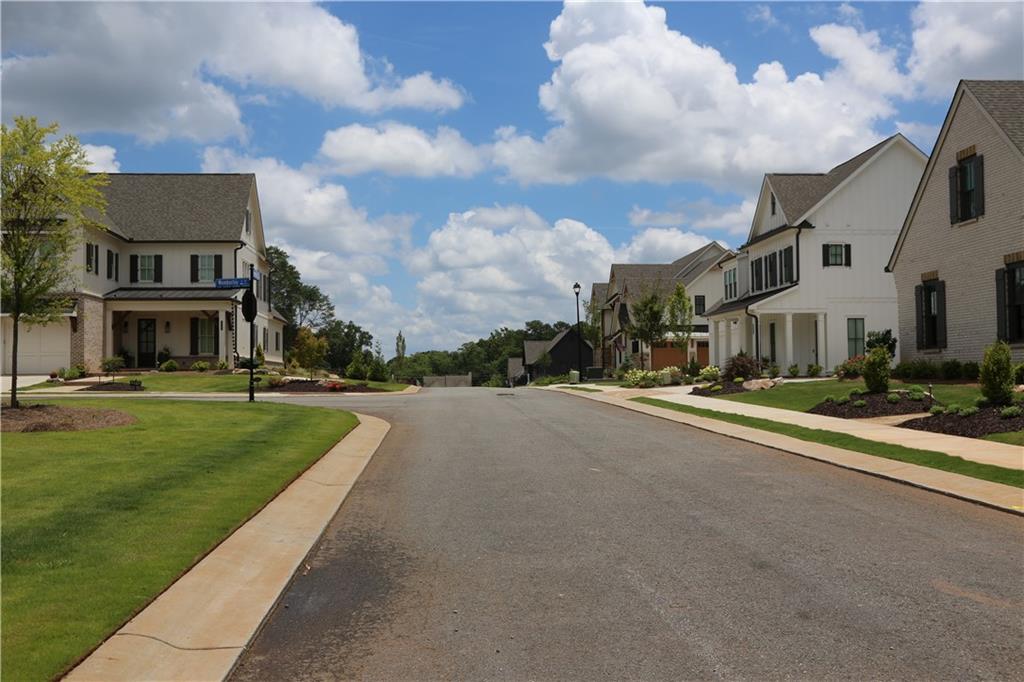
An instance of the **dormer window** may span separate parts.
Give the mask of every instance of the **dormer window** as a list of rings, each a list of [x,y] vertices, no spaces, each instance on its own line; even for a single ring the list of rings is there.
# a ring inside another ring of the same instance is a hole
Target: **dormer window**
[[[245,212],[245,226],[244,224],[246,234],[251,234],[252,226],[252,219],[251,210],[247,208]]]
[[[770,196],[770,203],[771,215],[774,216],[776,215],[776,198],[773,192]]]
[[[984,188],[983,157],[975,154],[973,146],[958,153],[958,164],[949,169],[950,222],[954,224],[976,218],[984,213]]]

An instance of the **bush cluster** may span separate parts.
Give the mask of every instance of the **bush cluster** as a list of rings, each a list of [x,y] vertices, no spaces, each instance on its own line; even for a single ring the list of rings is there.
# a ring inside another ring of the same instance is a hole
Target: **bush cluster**
[[[1024,384],[1024,362],[1014,365],[1013,372],[1013,380],[1014,384],[1019,385]]]
[[[209,370],[209,363],[206,361],[199,360],[192,363],[190,367],[191,371],[201,372],[205,372]]]
[[[800,370],[799,365],[794,363],[788,367],[788,372],[789,376],[795,378],[799,376]]]
[[[755,378],[759,376],[761,372],[759,364],[756,359],[742,351],[727,360],[725,368],[722,374],[723,378],[729,380],[733,380],[738,377],[747,378]]]
[[[959,416],[962,418],[973,416],[979,412],[979,408],[972,406],[963,408],[959,412]]]
[[[710,365],[700,370],[698,376],[702,382],[714,382],[719,380],[721,376],[720,368],[714,365]]]
[[[655,371],[637,369],[633,369],[626,372],[625,377],[626,383],[633,387],[646,388],[650,388],[659,384],[660,380],[660,373]]]
[[[861,355],[856,355],[845,360],[834,368],[834,374],[839,380],[848,379],[856,379],[863,375],[865,356]]]
[[[982,393],[993,405],[1006,405],[1012,402],[1013,394],[1013,372],[1010,348],[1005,342],[1000,341],[987,348],[984,357],[981,367],[980,380]]]
[[[1015,406],[1004,407],[1000,412],[1000,416],[1003,418],[1015,418],[1024,415],[1024,408],[1014,405]]]
[[[178,363],[172,359],[168,359],[159,365],[159,371],[164,372],[174,372],[178,370]]]
[[[532,384],[536,386],[548,386],[561,383],[568,383],[569,379],[568,374],[562,374],[560,375],[554,375],[541,377],[533,381]],[[357,378],[350,375],[346,372],[346,376],[350,378]]]
[[[820,376],[823,370],[822,366],[816,363],[812,363],[807,365],[806,372],[808,377],[816,377]]]
[[[887,402],[891,404],[895,404],[901,402],[901,394],[894,392],[892,393],[888,393],[886,397]]]
[[[890,356],[885,346],[876,346],[870,351],[862,363],[862,370],[865,383],[868,391],[876,393],[883,393],[888,391],[890,374]]]

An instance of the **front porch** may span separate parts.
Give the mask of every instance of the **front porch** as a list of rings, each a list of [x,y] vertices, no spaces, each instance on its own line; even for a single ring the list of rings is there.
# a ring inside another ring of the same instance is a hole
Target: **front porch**
[[[202,360],[214,367],[224,361],[230,369],[234,367],[233,302],[221,300],[177,301],[122,301],[107,301],[105,306],[106,328],[104,356],[122,355],[126,357],[126,365],[133,368],[156,369],[162,360],[169,358],[175,360],[181,369],[188,369],[194,362]]]
[[[758,359],[767,358],[769,363],[777,365],[784,375],[793,363],[799,366],[801,375],[805,373],[808,365],[817,364],[826,372],[830,366],[825,335],[827,312],[785,312],[748,314],[744,308],[712,317],[710,331],[711,363],[721,367],[731,357],[742,351]]]

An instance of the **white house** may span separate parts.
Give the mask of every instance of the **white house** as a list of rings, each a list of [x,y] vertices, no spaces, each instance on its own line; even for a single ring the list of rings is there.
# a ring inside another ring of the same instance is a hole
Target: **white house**
[[[237,358],[249,356],[249,328],[241,316],[240,303],[244,288],[216,288],[215,279],[248,276],[250,263],[254,268],[257,304],[256,343],[263,348],[267,363],[282,363],[283,318],[270,307],[272,282],[254,174],[124,174],[109,174],[109,185],[102,189],[107,201],[106,215],[99,219],[107,230],[86,227],[73,262],[73,304],[62,320],[45,326],[22,326],[19,341],[19,373],[45,373],[78,364],[96,371],[105,357],[124,354],[135,368],[154,368],[164,353],[186,367],[197,360],[234,365]],[[5,314],[2,321],[3,372],[10,372],[13,321]]]
[[[899,133],[824,173],[768,173],[764,178],[747,241],[733,257],[718,263],[725,293],[723,301],[710,311],[712,363],[720,365],[741,350],[780,366],[783,372],[794,363],[803,370],[815,363],[827,371],[850,356],[862,354],[868,330],[898,330],[896,287],[892,275],[883,272],[928,158]]]

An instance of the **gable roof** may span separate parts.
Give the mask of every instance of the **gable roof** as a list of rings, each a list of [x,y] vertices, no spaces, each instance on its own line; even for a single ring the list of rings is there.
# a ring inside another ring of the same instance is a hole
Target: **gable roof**
[[[964,94],[968,92],[991,119],[1003,132],[1018,152],[1024,155],[1024,81],[997,81],[961,80],[952,98],[937,139],[927,163],[894,246],[884,270],[891,273],[902,250],[910,224],[915,216],[926,186],[931,179],[938,156]]]
[[[605,304],[608,298],[609,283],[595,283],[592,284],[591,299],[591,303],[598,302],[602,308],[608,307]]]
[[[689,285],[731,251],[717,242],[713,241],[668,264],[612,264],[610,274],[610,281],[607,286],[606,300],[629,289],[638,290],[652,290],[665,294],[671,294],[677,282]],[[610,286],[614,279],[614,289]]]
[[[1019,150],[1024,152],[1024,80],[966,80],[962,83],[974,96],[977,101]]]
[[[567,334],[575,330],[571,327],[560,331],[556,336],[549,340],[524,340],[524,352],[523,365],[533,365],[540,357],[554,348],[564,339]],[[582,339],[582,343],[585,344],[592,349],[592,345],[587,339]]]
[[[161,174],[109,173],[109,184],[102,189],[107,202],[105,218],[98,218],[109,230],[127,240],[140,241],[239,241],[244,227],[245,213],[255,178],[253,173],[235,174],[186,173],[180,174]]]
[[[844,181],[864,165],[883,147],[896,137],[903,137],[898,133],[883,140],[864,151],[824,173],[768,173],[766,177],[778,203],[782,205],[785,215],[795,222],[800,220],[816,205],[833,191]]]

